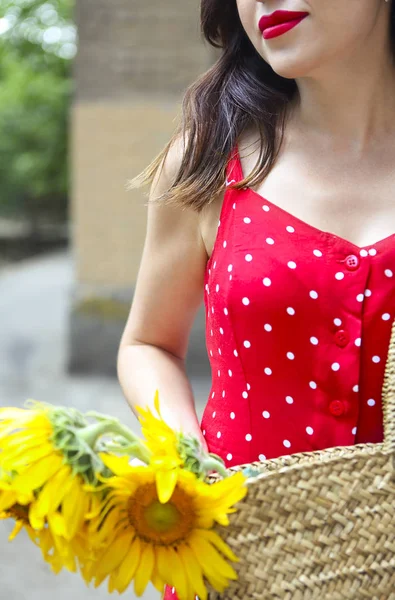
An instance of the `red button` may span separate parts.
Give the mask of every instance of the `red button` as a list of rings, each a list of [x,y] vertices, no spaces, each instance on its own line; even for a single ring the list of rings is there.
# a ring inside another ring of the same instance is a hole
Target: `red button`
[[[350,337],[347,331],[343,330],[340,330],[335,333],[335,341],[338,346],[343,348],[344,347],[349,343]]]
[[[351,271],[358,269],[360,262],[359,257],[355,255],[350,255],[346,257],[345,262],[347,269]]]
[[[330,403],[329,408],[330,411],[332,415],[338,416],[342,415],[345,411],[344,403],[340,400],[335,400]]]

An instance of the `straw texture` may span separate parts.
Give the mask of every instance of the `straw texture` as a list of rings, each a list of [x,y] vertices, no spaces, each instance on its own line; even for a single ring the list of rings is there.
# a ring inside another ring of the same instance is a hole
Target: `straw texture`
[[[233,565],[239,577],[221,594],[209,588],[209,600],[242,600],[263,599],[300,600],[395,600],[395,320],[392,328],[383,387],[384,442],[376,444],[362,444],[334,447],[319,451],[299,453],[250,464],[260,472],[258,476],[247,480],[248,494],[236,507],[238,511],[231,515],[228,528],[218,525],[214,528],[228,544],[241,560]],[[238,471],[247,465],[239,465],[228,470]],[[218,477],[212,474],[209,481],[214,484]]]

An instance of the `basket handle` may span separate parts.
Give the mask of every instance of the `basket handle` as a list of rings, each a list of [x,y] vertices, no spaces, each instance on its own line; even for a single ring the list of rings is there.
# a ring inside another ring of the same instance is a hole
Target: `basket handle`
[[[382,393],[383,420],[384,424],[384,445],[387,451],[394,453],[395,451],[395,319],[393,320],[387,358],[386,363]]]

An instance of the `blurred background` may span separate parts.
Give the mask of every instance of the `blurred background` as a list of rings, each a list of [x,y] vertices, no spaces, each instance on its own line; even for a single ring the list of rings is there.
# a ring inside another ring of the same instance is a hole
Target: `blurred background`
[[[112,414],[137,431],[139,426],[122,393],[116,377],[116,353],[132,300],[145,236],[147,189],[126,192],[127,180],[140,173],[170,138],[180,114],[182,97],[186,87],[213,64],[217,53],[200,39],[199,0],[53,0],[0,0],[0,406],[22,406],[27,398]],[[79,576],[65,571],[56,577],[23,532],[11,543],[7,541],[14,524],[4,520],[0,524],[0,597],[22,600],[69,600],[71,593],[80,600],[110,598],[105,583],[98,589],[87,588]],[[211,383],[204,336],[204,306],[200,308],[191,335],[187,363],[200,417],[203,411]],[[143,598],[158,598],[158,593],[150,586]],[[124,595],[134,599],[132,588]]]

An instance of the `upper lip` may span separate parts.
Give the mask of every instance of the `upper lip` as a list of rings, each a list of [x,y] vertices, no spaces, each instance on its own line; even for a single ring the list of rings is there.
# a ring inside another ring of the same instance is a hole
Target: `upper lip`
[[[282,10],[276,10],[271,14],[266,16],[262,16],[259,21],[258,25],[261,32],[265,29],[272,26],[282,23],[304,16],[308,14],[307,12],[294,11]]]

